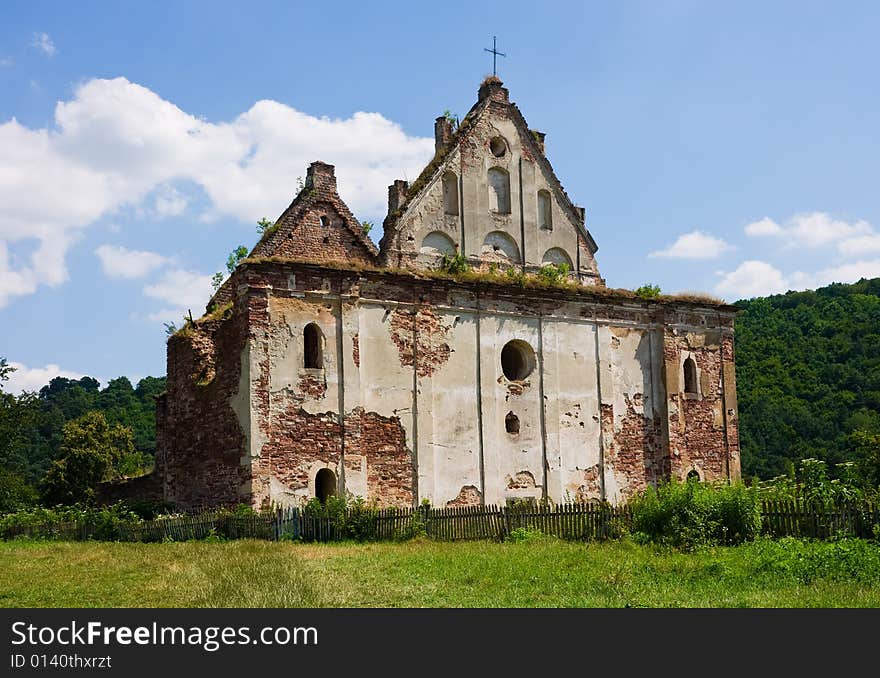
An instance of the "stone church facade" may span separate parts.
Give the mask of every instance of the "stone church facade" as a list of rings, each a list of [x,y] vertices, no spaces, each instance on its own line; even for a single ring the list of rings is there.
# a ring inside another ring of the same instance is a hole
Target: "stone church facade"
[[[184,508],[216,504],[291,505],[316,496],[347,492],[382,506],[412,506],[426,499],[436,506],[500,503],[513,499],[624,501],[628,495],[665,479],[696,475],[705,481],[731,480],[740,477],[734,361],[734,308],[702,297],[645,299],[605,286],[594,257],[598,247],[585,226],[585,211],[571,202],[544,154],[544,135],[530,129],[500,81],[489,77],[480,88],[478,100],[460,124],[442,117],[435,121],[436,156],[414,183],[396,181],[390,188],[382,243],[377,249],[338,195],[333,166],[317,161],[309,167],[304,188],[211,300],[206,314],[168,339],[167,392],[159,399],[156,471],[150,480],[161,497]],[[548,263],[570,271],[567,285],[542,283],[536,274]],[[470,271],[455,276],[439,270],[448,261],[468,262]]]

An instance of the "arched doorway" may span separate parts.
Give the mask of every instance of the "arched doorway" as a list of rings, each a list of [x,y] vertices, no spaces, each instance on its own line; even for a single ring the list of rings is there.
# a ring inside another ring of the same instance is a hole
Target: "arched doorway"
[[[328,497],[336,495],[337,489],[337,482],[335,473],[326,467],[318,471],[315,480],[315,495],[322,504],[326,503]]]

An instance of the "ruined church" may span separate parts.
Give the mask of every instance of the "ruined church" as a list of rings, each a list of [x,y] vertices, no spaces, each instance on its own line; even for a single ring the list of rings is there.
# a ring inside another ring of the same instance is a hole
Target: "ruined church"
[[[290,505],[343,492],[382,506],[502,504],[511,500],[606,500],[616,504],[645,487],[673,477],[727,482],[740,476],[734,360],[734,307],[701,296],[645,298],[606,286],[596,263],[597,246],[586,225],[585,210],[570,199],[546,157],[544,133],[531,129],[500,80],[490,76],[479,88],[477,101],[460,123],[445,116],[435,119],[435,156],[415,182],[395,181],[388,191],[388,211],[378,249],[338,194],[333,165],[317,161],[309,166],[303,188],[209,302],[206,313],[168,339],[166,393],[157,401],[157,468],[147,480],[156,496],[182,507],[227,504]]]

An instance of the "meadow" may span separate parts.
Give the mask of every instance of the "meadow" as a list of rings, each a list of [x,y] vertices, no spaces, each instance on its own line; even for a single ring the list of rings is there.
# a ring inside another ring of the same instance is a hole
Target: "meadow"
[[[584,543],[565,542],[535,534],[514,542],[434,542],[422,538],[400,543],[348,543],[314,544],[246,540],[167,543],[61,542],[16,540],[0,543],[0,607],[702,607],[880,607],[880,544],[863,540],[816,541],[759,539],[737,546],[707,547],[688,552],[660,546],[636,544],[632,539]]]

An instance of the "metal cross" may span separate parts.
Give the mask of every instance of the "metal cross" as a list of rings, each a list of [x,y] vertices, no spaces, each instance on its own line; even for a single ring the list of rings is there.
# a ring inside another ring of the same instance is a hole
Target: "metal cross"
[[[498,52],[496,48],[496,36],[493,36],[493,49],[484,48],[484,50],[493,54],[493,76],[496,75],[496,60],[497,56],[506,57],[506,54]]]

